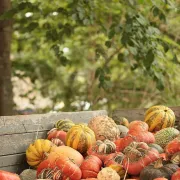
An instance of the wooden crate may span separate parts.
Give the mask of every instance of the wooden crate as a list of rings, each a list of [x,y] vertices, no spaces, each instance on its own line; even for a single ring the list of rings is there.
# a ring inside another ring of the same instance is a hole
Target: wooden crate
[[[112,113],[112,117],[114,120],[118,117],[124,117],[128,119],[129,122],[130,120],[130,122],[134,120],[144,120],[144,117],[145,111],[148,109],[144,108],[142,109],[120,109],[116,110]],[[180,106],[176,106],[178,107],[169,107],[174,111],[176,118],[175,127],[179,129],[180,131]]]
[[[34,142],[35,139],[40,138],[46,138],[48,131],[52,128],[54,124],[57,120],[62,119],[68,118],[72,120],[76,123],[83,122],[87,123],[92,118],[98,115],[106,115],[108,112],[101,110],[103,111],[94,111],[72,112],[66,112],[51,114],[32,115],[12,116],[8,116],[0,117],[0,140],[1,144],[0,149],[0,169],[12,172],[19,173],[24,169],[29,167],[26,162],[25,151],[30,143]]]

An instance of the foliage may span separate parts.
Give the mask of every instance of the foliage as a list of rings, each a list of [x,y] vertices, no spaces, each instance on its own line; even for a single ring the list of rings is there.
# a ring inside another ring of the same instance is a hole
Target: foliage
[[[146,107],[158,103],[170,105],[176,105],[180,103],[178,99],[179,84],[178,73],[180,73],[179,67],[178,52],[180,48],[177,38],[172,34],[174,23],[178,29],[177,18],[179,11],[178,2],[170,1],[119,0],[64,0],[60,1],[56,0],[52,1],[48,0],[44,1],[32,0],[12,0],[13,9],[2,15],[1,18],[14,18],[14,29],[12,51],[12,55],[13,75],[21,78],[30,77],[35,89],[41,92],[43,96],[50,98],[53,102],[52,108],[61,101],[65,104],[63,110],[69,111],[76,110],[82,110],[104,108],[111,110],[120,107]]]

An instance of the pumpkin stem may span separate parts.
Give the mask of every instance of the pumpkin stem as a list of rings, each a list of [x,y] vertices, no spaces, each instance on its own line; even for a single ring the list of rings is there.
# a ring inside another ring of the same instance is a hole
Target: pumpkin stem
[[[159,168],[163,167],[163,163],[161,162],[163,162],[163,158],[160,158],[155,162],[154,167],[155,168]]]

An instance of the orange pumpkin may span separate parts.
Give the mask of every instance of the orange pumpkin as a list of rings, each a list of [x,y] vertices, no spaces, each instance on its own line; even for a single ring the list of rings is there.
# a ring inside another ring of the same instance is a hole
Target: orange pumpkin
[[[172,175],[171,180],[180,180],[180,168]]]
[[[48,157],[50,156],[51,158],[51,156],[55,158],[60,155],[62,155],[66,156],[74,162],[79,166],[81,165],[84,160],[83,156],[77,151],[74,149],[70,147],[66,146],[61,146],[57,147],[54,147],[52,151],[52,153],[50,153]]]
[[[146,123],[142,121],[134,120],[136,121],[132,121],[129,125],[129,130],[145,131],[148,131],[148,127],[149,128],[147,123]]]
[[[0,180],[20,180],[19,176],[16,174],[1,170],[0,171]]]

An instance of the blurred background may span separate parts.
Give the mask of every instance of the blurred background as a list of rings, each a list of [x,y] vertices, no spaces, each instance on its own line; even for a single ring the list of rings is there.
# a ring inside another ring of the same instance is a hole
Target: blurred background
[[[158,0],[154,1],[148,0],[47,0],[0,0],[0,48],[0,115],[43,113],[62,111],[78,111],[104,109],[110,112],[118,108],[144,108],[159,104],[163,104],[169,106],[180,106],[180,0]]]

